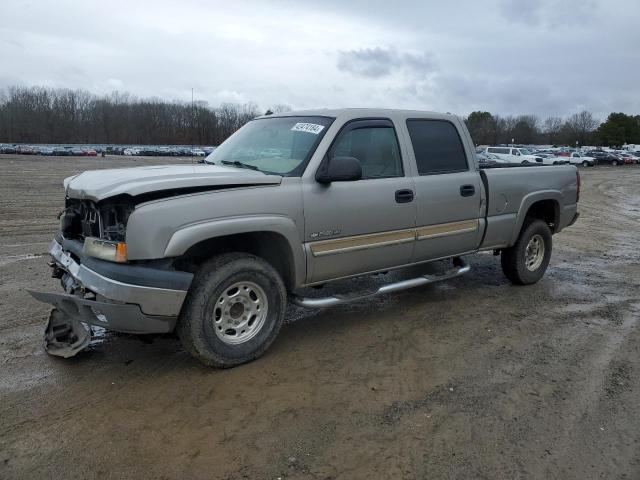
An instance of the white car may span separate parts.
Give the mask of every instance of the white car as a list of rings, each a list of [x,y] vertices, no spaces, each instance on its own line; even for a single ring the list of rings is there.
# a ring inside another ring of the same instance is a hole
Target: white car
[[[140,152],[140,150],[136,148],[127,148],[123,150],[123,155],[128,156],[134,156],[139,154]]]
[[[563,157],[564,159],[568,159],[569,163],[576,165],[589,166],[593,166],[597,163],[595,157],[585,156],[578,152],[573,152],[567,157]]]
[[[523,163],[521,164],[538,163],[543,164],[543,158],[533,154],[528,150],[524,148],[510,147],[486,147],[483,151],[487,153],[493,154],[499,157],[501,163]]]

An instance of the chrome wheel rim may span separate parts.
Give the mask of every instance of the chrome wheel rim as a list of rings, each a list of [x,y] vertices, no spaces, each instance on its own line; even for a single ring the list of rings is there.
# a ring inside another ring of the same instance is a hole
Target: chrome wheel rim
[[[225,343],[235,345],[247,342],[258,334],[265,322],[268,311],[268,304],[267,295],[261,287],[253,282],[241,281],[233,284],[226,288],[216,301],[212,321],[213,327],[217,337]]]
[[[530,239],[527,245],[525,252],[525,264],[526,268],[530,271],[534,271],[538,269],[541,265],[543,261],[545,252],[545,245],[544,240],[541,235],[537,234]]]

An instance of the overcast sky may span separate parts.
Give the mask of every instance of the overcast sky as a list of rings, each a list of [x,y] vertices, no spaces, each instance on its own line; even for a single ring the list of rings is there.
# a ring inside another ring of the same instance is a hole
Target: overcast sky
[[[424,109],[464,114],[480,109],[502,114],[569,115],[586,108],[601,118],[611,111],[640,114],[640,0],[579,0],[409,1],[347,0],[247,2],[232,0],[135,1],[0,0],[0,87],[11,85],[41,85],[84,89],[100,94],[120,90],[142,97],[158,97],[169,100],[190,100],[192,87],[196,98],[215,106],[223,102],[255,102],[262,108],[283,102],[296,108],[319,107],[370,106]]]

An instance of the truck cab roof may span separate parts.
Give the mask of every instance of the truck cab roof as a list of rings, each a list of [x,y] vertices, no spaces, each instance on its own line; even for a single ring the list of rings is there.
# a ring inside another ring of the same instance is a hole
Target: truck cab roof
[[[441,113],[429,111],[402,109],[366,108],[340,108],[338,109],[318,109],[300,110],[288,112],[276,113],[269,115],[263,115],[257,118],[289,117],[294,116],[320,116],[345,119],[387,117],[422,118],[444,119],[451,120],[457,118],[456,115],[448,113]]]

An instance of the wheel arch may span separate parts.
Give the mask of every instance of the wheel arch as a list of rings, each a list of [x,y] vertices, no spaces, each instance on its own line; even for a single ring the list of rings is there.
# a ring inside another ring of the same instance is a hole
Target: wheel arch
[[[520,233],[527,218],[536,218],[545,221],[550,227],[552,234],[556,231],[560,217],[560,203],[562,196],[560,191],[550,190],[552,191],[535,192],[529,195],[525,196],[521,204],[509,244],[513,245],[516,241]]]
[[[304,253],[298,231],[293,221],[285,217],[256,217],[252,216],[199,223],[182,228],[172,235],[165,249],[164,257],[175,257],[174,263],[183,268],[193,267],[217,254],[232,252],[244,252],[253,254],[266,260],[279,272],[288,290],[292,290],[303,283],[306,272]]]

